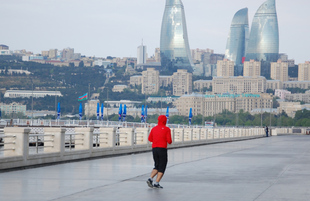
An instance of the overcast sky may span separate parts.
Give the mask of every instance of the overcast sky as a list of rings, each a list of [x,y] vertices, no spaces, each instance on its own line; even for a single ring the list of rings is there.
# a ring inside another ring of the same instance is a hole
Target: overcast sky
[[[119,57],[136,56],[138,47],[143,40],[148,49],[148,54],[153,56],[155,47],[159,47],[161,23],[165,5],[165,0],[0,0],[1,11],[0,32],[0,44],[8,45],[11,50],[25,49],[37,53],[54,48],[61,49],[68,47],[74,48],[76,52],[83,53],[81,55],[102,57],[111,56]],[[224,53],[231,21],[235,13],[241,8],[248,7],[250,26],[255,13],[264,0],[247,1],[243,0],[183,0],[186,16],[190,48],[214,49],[216,53]],[[280,34],[280,53],[286,53],[298,63],[310,60],[310,53],[309,49],[310,41],[310,0],[277,0],[277,6]]]

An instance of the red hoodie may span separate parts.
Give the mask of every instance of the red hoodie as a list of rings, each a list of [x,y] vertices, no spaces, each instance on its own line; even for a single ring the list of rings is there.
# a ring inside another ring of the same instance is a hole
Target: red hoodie
[[[167,143],[171,144],[172,142],[171,136],[171,132],[170,128],[166,127],[167,118],[163,115],[162,115],[158,117],[158,125],[153,128],[150,133],[148,140],[151,142],[152,142],[152,148],[167,148]]]

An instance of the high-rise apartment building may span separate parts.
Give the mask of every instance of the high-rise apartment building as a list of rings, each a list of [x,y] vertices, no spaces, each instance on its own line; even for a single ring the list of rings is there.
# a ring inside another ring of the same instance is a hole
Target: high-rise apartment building
[[[155,61],[157,62],[161,62],[160,53],[160,48],[155,48]]]
[[[234,76],[234,61],[231,61],[227,59],[223,59],[225,60],[221,60],[217,61],[217,77],[223,77],[230,76]]]
[[[181,0],[166,0],[166,4],[162,22],[160,44],[160,49],[161,65],[163,69],[188,69],[191,73],[193,69],[193,65],[188,39],[187,30],[185,16],[184,8],[183,4]]]
[[[283,82],[288,81],[288,62],[283,62],[280,60],[276,61],[278,62],[271,62],[271,79],[277,80],[281,80]]]
[[[203,54],[210,51],[208,50],[210,49],[202,49],[196,48],[198,49],[192,49],[191,52],[192,59],[194,63],[198,63],[202,62]]]
[[[305,63],[299,64],[298,69],[298,81],[310,81],[310,61],[306,61]]]
[[[51,49],[50,48],[48,57],[53,59],[54,58],[58,57],[57,56],[58,50],[56,49]]]
[[[246,51],[246,61],[250,61],[251,59],[262,62],[261,75],[270,78],[270,62],[277,62],[279,55],[279,36],[278,23],[275,0],[268,0],[263,3],[257,11],[252,22],[251,30],[250,34],[249,41]]]
[[[243,59],[245,56],[245,51],[249,37],[249,33],[248,14],[248,8],[244,8],[244,9],[239,10],[235,15],[232,21],[226,47],[225,58],[235,62],[235,76],[243,75],[242,74],[242,65]]]
[[[158,92],[159,90],[159,71],[155,70],[155,68],[148,68],[147,70],[142,72],[142,94],[154,94]]]
[[[62,55],[62,59],[66,60],[67,61],[73,60],[74,56],[74,48],[65,48],[64,50],[63,48]]]
[[[261,70],[261,62],[260,62],[253,60],[248,61],[244,62],[243,67],[244,65],[243,70],[243,76],[260,76]]]
[[[143,45],[140,45],[137,49],[137,65],[141,64],[145,64],[147,59],[147,47],[142,44]]]
[[[212,85],[212,89],[213,93],[236,93],[240,94],[245,93],[265,93],[266,91],[266,78],[261,76],[257,77],[244,77],[240,76],[238,77],[214,77],[213,80]]]
[[[183,69],[179,69],[172,75],[173,85],[173,95],[176,96],[181,96],[185,94],[191,94],[192,92],[192,73],[188,73],[187,70]]]

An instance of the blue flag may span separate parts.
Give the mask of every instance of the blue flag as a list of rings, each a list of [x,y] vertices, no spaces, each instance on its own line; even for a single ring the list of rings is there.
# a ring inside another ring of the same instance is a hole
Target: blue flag
[[[144,116],[146,116],[144,118],[144,122],[147,123],[147,104],[145,107],[145,112]]]
[[[141,123],[145,122],[144,121],[144,105],[142,105],[141,114]]]
[[[60,102],[58,102],[57,113],[57,119],[60,119],[61,110],[60,106]]]
[[[101,109],[101,120],[103,120],[104,114],[104,104],[102,102]]]
[[[97,120],[99,120],[99,113],[100,107],[100,103],[97,103]]]
[[[80,120],[82,120],[82,116],[83,112],[82,103],[80,103],[79,110],[79,114]]]
[[[189,117],[189,125],[191,125],[191,121],[193,116],[192,112],[192,108],[190,108]]]
[[[167,125],[169,121],[169,105],[167,108],[166,114],[167,120]]]
[[[119,121],[123,120],[122,119],[122,104],[120,104],[119,111]]]
[[[126,120],[127,108],[125,103],[124,108],[123,117],[123,121],[125,121]]]

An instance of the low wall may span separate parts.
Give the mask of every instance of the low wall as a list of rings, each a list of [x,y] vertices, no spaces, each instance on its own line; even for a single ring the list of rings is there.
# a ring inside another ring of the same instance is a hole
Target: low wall
[[[151,144],[147,139],[151,128],[111,128],[103,127],[96,130],[92,127],[81,128],[81,127],[74,128],[74,132],[66,132],[66,128],[44,128],[44,134],[31,134],[29,128],[13,127],[6,127],[4,130],[4,142],[3,157],[0,157],[0,170],[50,164],[108,156],[145,152],[151,150]],[[217,128],[213,129],[199,128],[171,128],[173,143],[167,148],[177,148],[216,143],[243,140],[265,137],[265,133],[263,128]],[[38,140],[36,143],[36,153],[30,153],[29,139],[34,138],[38,139],[38,136],[44,140],[39,142],[45,145],[39,146]],[[66,139],[70,139],[69,143]]]

